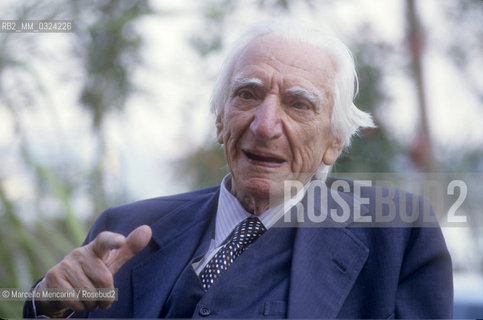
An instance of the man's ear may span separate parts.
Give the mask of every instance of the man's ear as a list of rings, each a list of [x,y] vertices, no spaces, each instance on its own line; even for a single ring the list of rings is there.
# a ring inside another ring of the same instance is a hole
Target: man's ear
[[[343,147],[343,145],[340,140],[340,139],[334,137],[332,142],[328,147],[325,152],[322,159],[325,165],[330,165],[334,164],[341,152]]]
[[[216,125],[217,137],[217,141],[222,145],[224,144],[223,137],[223,114],[221,113],[217,115],[215,125]]]

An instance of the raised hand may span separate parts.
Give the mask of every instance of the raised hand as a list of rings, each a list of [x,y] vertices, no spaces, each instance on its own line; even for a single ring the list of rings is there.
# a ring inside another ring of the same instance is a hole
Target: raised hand
[[[70,289],[79,288],[95,289],[100,288],[113,288],[113,276],[126,262],[144,248],[151,239],[152,232],[150,226],[144,225],[135,229],[126,237],[120,234],[105,231],[101,233],[90,243],[74,250],[61,261],[47,272],[37,288],[39,290],[54,288]],[[105,309],[110,307],[114,300],[102,300],[96,301],[82,301],[78,300],[60,301],[36,301],[37,314],[53,317],[64,317],[72,310],[76,312],[86,310],[93,311],[98,308]]]

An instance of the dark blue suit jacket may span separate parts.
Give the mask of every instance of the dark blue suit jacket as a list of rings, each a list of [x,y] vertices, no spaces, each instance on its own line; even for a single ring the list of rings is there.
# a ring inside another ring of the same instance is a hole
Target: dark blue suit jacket
[[[451,261],[439,227],[421,228],[416,222],[414,228],[376,228],[358,227],[349,221],[333,227],[301,227],[297,229],[294,244],[287,307],[287,317],[295,318],[452,318],[452,280]],[[99,232],[108,230],[126,235],[142,224],[150,225],[153,232],[152,240],[147,247],[123,266],[115,276],[115,286],[118,290],[119,298],[110,309],[77,316],[131,318],[157,318],[173,285],[181,272],[194,256],[207,250],[212,235],[219,191],[219,186],[174,196],[146,200],[107,210],[96,220],[85,242],[91,242]],[[363,215],[370,215],[374,213],[373,203],[362,207]],[[327,201],[328,208],[338,208],[337,203],[331,197]],[[31,309],[27,303],[23,315],[31,317]],[[374,193],[374,188],[365,188],[366,197]],[[350,194],[340,194],[350,203]],[[232,317],[243,317],[242,313]]]

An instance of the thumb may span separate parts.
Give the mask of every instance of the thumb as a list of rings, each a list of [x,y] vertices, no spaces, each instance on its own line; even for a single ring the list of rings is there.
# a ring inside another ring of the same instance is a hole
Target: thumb
[[[146,225],[142,225],[134,230],[128,235],[124,244],[118,249],[111,251],[106,261],[106,265],[113,275],[122,267],[122,265],[147,246],[150,240],[152,235],[152,231],[150,227]]]

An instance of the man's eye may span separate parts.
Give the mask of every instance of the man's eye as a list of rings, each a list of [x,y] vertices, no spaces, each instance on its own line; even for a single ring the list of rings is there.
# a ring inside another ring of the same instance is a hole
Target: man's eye
[[[240,98],[250,100],[248,99],[253,99],[254,97],[254,96],[251,92],[246,90],[243,90],[239,92],[238,95]]]
[[[300,102],[296,102],[291,105],[296,109],[301,110],[305,110],[310,108],[310,106],[306,103]]]

